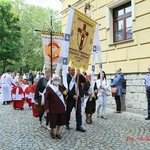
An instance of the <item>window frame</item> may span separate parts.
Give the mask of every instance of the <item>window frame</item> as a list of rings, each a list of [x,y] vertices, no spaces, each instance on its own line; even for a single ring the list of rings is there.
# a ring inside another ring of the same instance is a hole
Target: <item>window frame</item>
[[[127,6],[131,6],[132,8],[131,3],[132,2],[127,2],[129,3],[126,3],[120,6],[113,9],[113,41],[114,43],[127,40],[132,39],[132,35],[130,38],[127,38],[126,31],[128,28],[132,28],[132,26],[131,26],[127,28],[126,26],[126,22],[127,18],[133,17],[132,16],[132,9],[131,11],[126,13],[125,10],[127,7]],[[116,28],[116,24],[121,20],[123,21],[123,29],[122,27],[123,38],[120,40],[116,38],[116,33],[120,31],[121,30],[117,30]],[[123,10],[123,14],[119,16],[120,15],[116,16],[115,17],[116,12],[120,11],[118,10]]]
[[[129,2],[131,2],[132,11],[131,12],[132,21],[135,21],[136,17],[135,19],[135,0],[123,0],[119,1],[116,1],[110,4],[105,7],[106,9],[106,29],[108,33],[108,37],[109,35],[108,40],[109,38],[108,44],[111,45],[119,43],[128,42],[126,41],[131,41],[133,40],[133,36],[132,35],[132,39],[125,40],[114,43],[113,37],[114,33],[113,35],[113,28],[114,30],[113,25],[113,9],[125,4]],[[132,30],[133,32],[133,27]]]

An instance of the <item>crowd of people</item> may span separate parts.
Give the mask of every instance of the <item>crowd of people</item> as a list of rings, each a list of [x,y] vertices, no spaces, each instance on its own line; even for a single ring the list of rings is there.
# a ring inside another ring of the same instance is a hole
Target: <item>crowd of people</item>
[[[122,94],[122,85],[123,73],[121,72],[121,68],[116,69],[116,72],[112,84],[108,83],[106,75],[104,71],[102,71],[102,77],[98,73],[97,79],[93,82],[91,82],[91,74],[87,75],[85,72],[81,73],[80,70],[75,71],[75,67],[68,67],[67,80],[68,87],[64,87],[61,83],[61,79],[59,75],[54,74],[51,78],[51,71],[48,67],[45,71],[45,74],[35,77],[30,69],[29,74],[27,81],[22,78],[19,73],[15,75],[8,70],[3,74],[1,78],[2,84],[2,104],[4,105],[12,103],[13,109],[24,109],[24,104],[27,103],[34,116],[39,118],[39,126],[42,127],[42,122],[45,117],[46,123],[45,125],[48,130],[50,130],[50,135],[52,139],[56,138],[60,139],[62,138],[60,130],[61,126],[65,125],[66,130],[70,130],[70,123],[71,113],[74,107],[75,109],[76,127],[76,131],[82,132],[86,132],[82,125],[82,106],[81,104],[83,98],[84,100],[85,114],[86,120],[84,121],[88,124],[92,124],[93,120],[92,117],[96,110],[97,118],[107,119],[106,110],[107,97],[107,93],[110,92],[111,87],[117,88],[117,92],[112,94],[116,102],[116,109],[113,113],[121,113],[121,102],[120,97]],[[150,120],[150,84],[150,66],[148,67],[149,73],[147,74],[145,82],[148,102],[148,116],[145,120]],[[96,99],[98,103],[98,107],[96,109]],[[56,133],[54,132],[56,127]],[[102,109],[100,113],[101,107]]]

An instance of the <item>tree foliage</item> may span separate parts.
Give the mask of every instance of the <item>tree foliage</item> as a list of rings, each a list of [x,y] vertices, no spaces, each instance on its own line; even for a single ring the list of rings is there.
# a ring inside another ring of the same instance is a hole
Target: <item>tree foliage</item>
[[[12,6],[10,1],[5,0],[1,0],[0,3],[0,58],[1,72],[4,72],[6,68],[6,66],[14,64],[13,63],[13,61],[17,61],[18,60],[20,55],[19,51],[20,45],[21,29],[19,25],[19,16],[15,13],[12,10]]]
[[[21,54],[20,61],[15,65],[19,64],[20,68],[23,72],[27,72],[29,69],[36,70],[40,70],[43,68],[44,60],[42,48],[41,35],[40,33],[33,31],[36,29],[45,30],[49,30],[50,28],[50,17],[52,14],[53,18],[53,23],[54,31],[56,32],[60,32],[61,30],[61,20],[57,11],[53,11],[52,9],[48,8],[43,8],[38,6],[30,5],[25,4],[24,0],[16,0],[14,4],[14,8],[19,15],[20,20],[21,32],[21,45],[20,50]]]
[[[14,71],[27,72],[31,69],[34,70],[42,70],[44,64],[44,60],[42,48],[42,43],[41,36],[40,32],[36,32],[34,31],[35,29],[46,30],[50,30],[50,16],[53,16],[52,24],[53,26],[53,31],[56,32],[61,32],[61,20],[58,11],[53,11],[52,9],[48,8],[43,8],[39,6],[29,5],[25,3],[25,0],[12,0],[11,2],[6,0],[0,0],[0,63],[1,67],[0,68],[4,67],[3,72],[5,68],[5,67],[9,68]],[[0,70],[1,73],[3,71],[1,70]]]

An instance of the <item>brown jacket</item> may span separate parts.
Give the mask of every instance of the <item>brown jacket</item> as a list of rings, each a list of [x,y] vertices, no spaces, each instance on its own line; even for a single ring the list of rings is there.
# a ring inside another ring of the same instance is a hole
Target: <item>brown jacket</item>
[[[65,107],[62,101],[61,100],[53,90],[50,86],[47,86],[46,88],[46,92],[44,96],[45,96],[45,110],[49,110],[49,114],[56,114],[65,113]],[[59,86],[59,90],[61,93],[65,90],[64,86]]]

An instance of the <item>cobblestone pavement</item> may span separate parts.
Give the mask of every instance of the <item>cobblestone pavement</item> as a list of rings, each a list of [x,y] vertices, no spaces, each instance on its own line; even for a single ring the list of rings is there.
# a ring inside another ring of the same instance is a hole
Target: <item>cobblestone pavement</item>
[[[40,128],[38,125],[38,118],[33,117],[31,111],[25,103],[25,110],[13,110],[12,104],[8,105],[2,105],[0,102],[0,150],[150,150],[150,121],[144,121],[145,116],[124,112],[120,114],[113,114],[111,109],[107,109],[107,121],[101,118],[97,118],[96,114],[94,115],[93,120],[93,124],[89,125],[85,123],[85,116],[83,113],[83,126],[88,131],[84,133],[78,132],[75,129],[75,120],[74,111],[72,112],[71,125],[70,123],[71,130],[67,131],[63,126],[60,134],[64,137],[60,140],[56,139],[51,139],[49,132],[44,126]],[[42,123],[45,124],[45,122]]]

